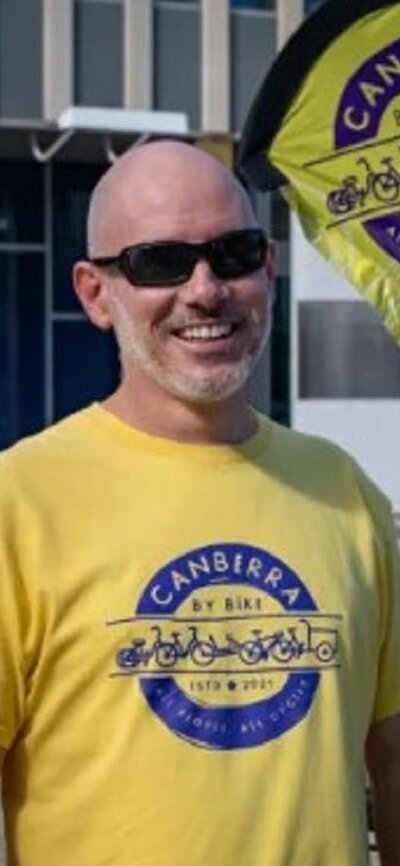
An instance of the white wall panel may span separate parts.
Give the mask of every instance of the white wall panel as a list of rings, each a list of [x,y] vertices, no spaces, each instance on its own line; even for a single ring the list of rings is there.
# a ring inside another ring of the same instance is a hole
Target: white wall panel
[[[335,442],[354,456],[363,468],[388,496],[396,511],[400,511],[400,401],[356,401],[352,400],[336,401],[304,401],[296,401],[293,426],[302,431],[322,436]]]
[[[386,493],[396,510],[400,510],[400,400],[370,400],[338,399],[313,400],[299,399],[298,364],[298,318],[299,304],[305,300],[344,300],[353,301],[360,297],[353,287],[340,277],[335,271],[311,246],[305,239],[296,219],[292,217],[291,280],[291,380],[292,384],[291,415],[293,427],[307,433],[319,435],[334,441],[351,453],[365,470]],[[314,363],[320,363],[317,356]]]

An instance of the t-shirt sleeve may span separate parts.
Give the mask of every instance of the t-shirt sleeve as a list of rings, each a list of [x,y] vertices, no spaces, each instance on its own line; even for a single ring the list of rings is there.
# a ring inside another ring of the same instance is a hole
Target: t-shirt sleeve
[[[27,620],[26,603],[15,563],[11,562],[13,557],[7,556],[7,546],[3,537],[0,541],[0,745],[4,748],[8,748],[17,734],[23,722],[24,716],[26,671],[24,645],[24,635],[28,626]]]
[[[20,506],[20,498],[14,488],[13,479],[4,468],[4,455],[2,455],[0,469],[0,746],[7,749],[11,745],[21,728],[26,718],[26,698],[30,679],[34,665],[33,661],[37,646],[38,616],[35,600],[36,593],[31,589],[31,569],[26,567],[26,551],[30,529],[24,522]]]
[[[364,499],[372,517],[375,535],[377,571],[377,591],[380,607],[380,638],[376,688],[372,719],[376,721],[400,713],[400,549],[399,540],[396,535],[393,512],[389,501],[375,485],[361,474],[359,480]]]
[[[387,519],[388,523],[385,536],[384,593],[380,652],[378,670],[378,678],[373,717],[375,721],[400,712],[400,559],[398,542],[395,535],[393,519],[389,513]]]

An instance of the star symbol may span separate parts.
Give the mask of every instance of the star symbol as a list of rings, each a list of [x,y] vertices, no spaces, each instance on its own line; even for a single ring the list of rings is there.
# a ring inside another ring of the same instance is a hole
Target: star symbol
[[[231,681],[228,682],[227,686],[230,691],[232,691],[236,689],[236,682],[231,680]]]

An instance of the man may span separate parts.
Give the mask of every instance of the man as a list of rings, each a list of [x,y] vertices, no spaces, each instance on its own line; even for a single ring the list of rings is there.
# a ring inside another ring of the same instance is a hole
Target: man
[[[364,748],[375,790],[378,827],[384,866],[399,866],[400,742],[400,615],[399,566],[387,503],[350,458],[334,446],[281,428],[252,411],[247,400],[248,378],[267,338],[271,321],[273,252],[238,181],[208,155],[185,144],[161,141],[130,150],[103,176],[92,197],[88,227],[89,259],[75,264],[74,285],[87,315],[98,328],[114,330],[121,353],[121,383],[113,395],[10,449],[1,459],[0,632],[0,741],[5,755],[3,785],[10,866],[354,866],[367,863]]]

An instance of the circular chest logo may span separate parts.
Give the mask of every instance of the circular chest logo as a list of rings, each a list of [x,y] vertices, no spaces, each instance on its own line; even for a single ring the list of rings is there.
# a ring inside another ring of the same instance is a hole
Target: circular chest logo
[[[296,573],[279,559],[262,549],[244,544],[223,543],[198,548],[168,563],[152,577],[140,598],[133,617],[113,623],[129,623],[129,641],[120,646],[116,655],[114,676],[138,678],[141,690],[151,709],[172,732],[195,745],[224,750],[255,747],[281,736],[304,718],[311,707],[322,672],[339,667],[338,616],[320,612],[313,598]]]
[[[348,82],[342,94],[335,119],[334,140],[336,151],[351,148],[352,167],[342,178],[340,185],[329,192],[326,203],[336,225],[354,218],[358,218],[369,237],[392,258],[400,262],[400,38],[375,54],[362,64]]]

